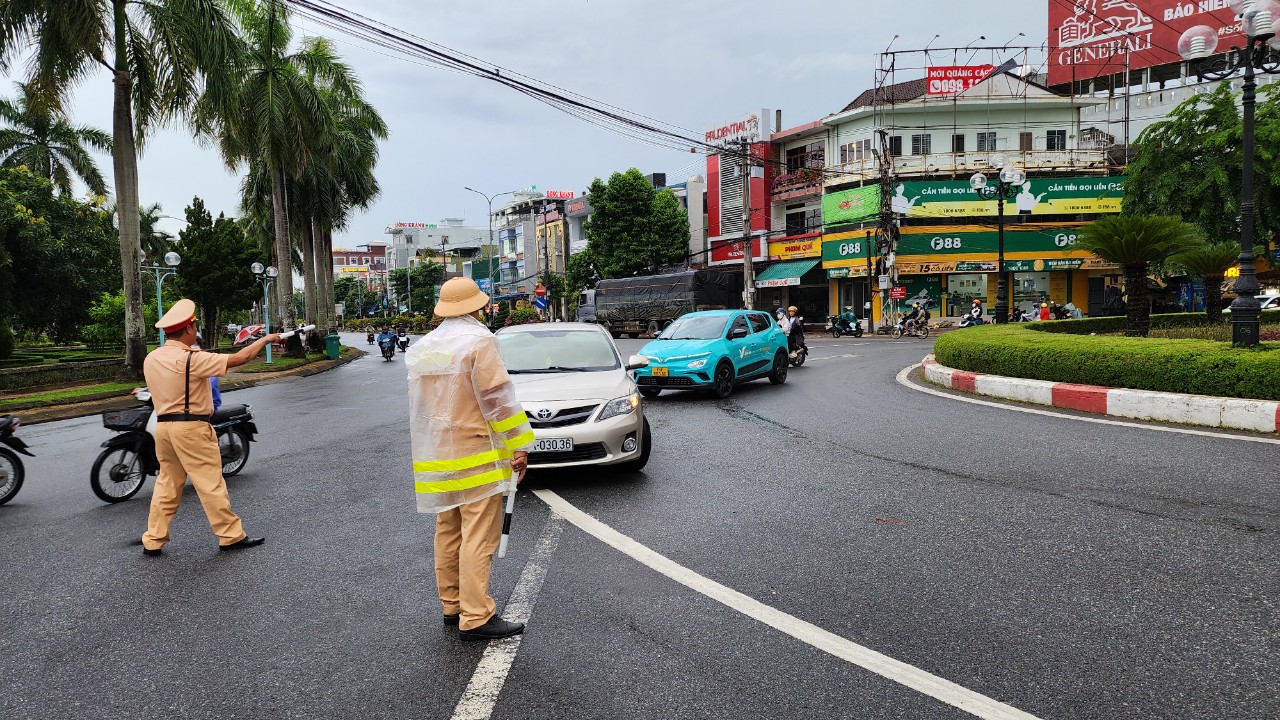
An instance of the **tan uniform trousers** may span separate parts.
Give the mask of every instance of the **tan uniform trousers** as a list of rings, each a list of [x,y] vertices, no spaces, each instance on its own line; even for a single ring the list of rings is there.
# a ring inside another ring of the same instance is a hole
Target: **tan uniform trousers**
[[[435,563],[439,594],[445,614],[460,614],[459,629],[468,630],[481,626],[496,613],[496,605],[488,591],[491,563],[500,541],[504,496],[499,494],[436,514]]]
[[[159,549],[169,542],[169,527],[178,509],[185,484],[188,477],[196,491],[212,529],[222,545],[230,545],[246,537],[240,518],[231,511],[215,430],[208,422],[161,422],[156,425],[156,454],[161,468],[152,495],[147,529],[142,537],[144,548]]]

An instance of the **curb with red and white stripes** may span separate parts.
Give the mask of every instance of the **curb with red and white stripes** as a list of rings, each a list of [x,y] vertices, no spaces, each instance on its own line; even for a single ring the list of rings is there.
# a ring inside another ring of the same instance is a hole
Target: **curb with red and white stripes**
[[[938,364],[931,353],[923,362],[924,376],[929,382],[963,392],[1003,399],[1125,418],[1211,427],[1274,433],[1280,432],[1280,402],[1171,393],[1055,382],[1001,376],[958,370]]]

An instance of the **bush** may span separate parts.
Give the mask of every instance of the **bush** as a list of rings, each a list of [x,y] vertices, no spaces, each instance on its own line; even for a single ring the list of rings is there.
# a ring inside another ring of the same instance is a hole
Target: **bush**
[[[1240,349],[1216,341],[1086,336],[1047,331],[1049,326],[1082,321],[1063,321],[1059,323],[991,325],[940,334],[933,351],[940,364],[962,370],[1050,381],[1216,396],[1280,401],[1280,342],[1265,342],[1253,349]]]
[[[1091,334],[1123,333],[1126,318],[1122,315],[1057,321],[1031,324],[1030,329],[1046,333]],[[1211,320],[1206,313],[1193,313],[1154,314],[1150,316],[1152,330],[1212,326],[1227,323],[1230,315],[1222,315],[1220,322]],[[1262,313],[1261,323],[1280,323],[1280,311],[1269,311]]]
[[[510,312],[503,323],[503,326],[519,325],[536,322],[540,319],[537,313],[533,308],[516,308]]]

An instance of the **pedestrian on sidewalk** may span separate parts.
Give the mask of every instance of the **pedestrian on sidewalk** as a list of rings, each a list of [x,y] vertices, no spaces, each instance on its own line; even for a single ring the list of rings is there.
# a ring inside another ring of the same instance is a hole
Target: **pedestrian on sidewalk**
[[[436,514],[434,550],[437,582],[445,626],[456,625],[463,640],[491,640],[521,633],[525,625],[500,618],[488,590],[492,560],[500,540],[504,492],[510,492],[523,479],[534,434],[502,361],[498,340],[477,318],[490,299],[470,278],[452,278],[443,285],[434,313],[445,320],[408,350],[406,357],[409,381],[411,447],[418,512]]]
[[[155,324],[166,332],[166,342],[145,357],[143,370],[157,420],[154,449],[161,468],[153,492],[146,530],[142,536],[143,553],[149,556],[158,556],[169,541],[169,527],[180,503],[183,488],[188,477],[196,490],[214,534],[219,537],[219,550],[236,550],[263,544],[264,537],[250,538],[243,529],[241,520],[230,508],[216,433],[210,423],[214,407],[210,378],[225,376],[230,368],[241,366],[255,358],[267,344],[280,341],[280,334],[267,335],[233,355],[202,352],[196,346],[198,331],[193,300],[181,299]]]

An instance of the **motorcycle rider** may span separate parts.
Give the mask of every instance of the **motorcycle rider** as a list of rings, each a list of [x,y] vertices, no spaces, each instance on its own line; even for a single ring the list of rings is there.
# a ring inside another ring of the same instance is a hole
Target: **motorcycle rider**
[[[388,327],[383,327],[381,332],[376,339],[379,346],[384,352],[389,347],[394,348],[397,341],[397,335]]]
[[[839,317],[841,332],[852,333],[857,324],[858,320],[852,306],[845,306],[844,311]]]
[[[1042,302],[1040,307],[1039,314],[1039,320],[1043,321],[1047,321],[1051,319],[1051,316],[1049,308],[1048,303]]]
[[[776,314],[776,320],[779,327],[786,336],[790,337],[790,321],[787,316],[787,311],[785,308],[779,307]]]
[[[912,309],[901,319],[906,332],[913,332],[914,330],[915,324],[921,316],[921,311],[919,303],[913,303]]]
[[[804,338],[803,317],[798,315],[798,308],[790,305],[787,309],[787,315],[789,327],[788,332],[788,336],[791,358],[796,357],[799,349],[803,348],[807,351],[807,346]]]

